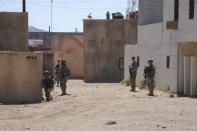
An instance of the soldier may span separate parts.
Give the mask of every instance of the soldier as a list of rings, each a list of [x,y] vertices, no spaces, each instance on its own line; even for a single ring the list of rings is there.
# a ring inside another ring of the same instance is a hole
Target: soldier
[[[60,60],[58,60],[58,63],[55,67],[55,73],[56,77],[57,87],[59,87],[60,80],[59,79],[59,73],[60,67],[61,63],[60,65]]]
[[[146,80],[146,85],[147,85],[149,90],[149,94],[147,95],[151,96],[154,96],[154,93],[153,93],[155,86],[154,80],[155,76],[155,66],[153,64],[153,60],[149,60],[148,62],[149,66],[147,67],[145,66],[144,72],[145,82]]]
[[[133,92],[137,91],[135,90],[136,82],[137,68],[137,64],[135,60],[135,57],[132,57],[131,61],[132,59],[132,63],[129,67],[130,78],[131,88],[132,93]]]
[[[66,88],[67,86],[66,85],[67,81],[70,76],[70,71],[66,64],[66,61],[65,60],[61,60],[60,75],[60,85],[62,92],[61,96],[62,95],[66,95],[67,93],[66,92]]]
[[[46,70],[44,73],[44,75],[42,79],[44,89],[45,93],[46,101],[50,101],[52,98],[51,94],[50,94],[54,87],[54,81],[52,76],[50,76],[49,71]]]

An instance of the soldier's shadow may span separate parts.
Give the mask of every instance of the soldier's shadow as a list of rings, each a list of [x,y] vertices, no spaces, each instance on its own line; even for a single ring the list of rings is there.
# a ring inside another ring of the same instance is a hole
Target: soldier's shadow
[[[42,101],[38,102],[0,102],[0,105],[36,105],[42,103]]]
[[[136,93],[141,91],[136,91],[128,90],[131,92],[135,92],[133,93],[137,92]]]
[[[66,94],[64,95],[58,95],[61,96],[71,96],[71,94]]]

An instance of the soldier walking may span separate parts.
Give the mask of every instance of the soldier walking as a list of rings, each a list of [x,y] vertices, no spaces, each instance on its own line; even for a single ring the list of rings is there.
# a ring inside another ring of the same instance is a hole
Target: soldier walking
[[[59,59],[58,62],[56,66],[55,67],[55,73],[56,77],[57,87],[59,87],[60,80],[59,76],[61,76],[59,74],[60,70],[59,72],[60,68],[60,66],[61,64]]]
[[[135,57],[132,57],[132,62],[130,66],[129,64],[130,81],[131,85],[131,91],[133,92],[137,91],[135,89],[136,85],[136,81],[137,69],[137,64],[135,60]]]
[[[66,85],[67,81],[70,76],[70,71],[66,64],[66,61],[65,60],[61,60],[60,73],[60,85],[62,92],[61,96],[62,95],[66,95],[67,94],[66,91],[67,86]]]
[[[54,86],[54,82],[53,78],[50,74],[49,71],[46,70],[44,73],[44,75],[42,79],[43,85],[43,86],[45,93],[46,101],[51,101],[49,100],[53,99],[51,95],[51,91],[53,90]]]
[[[149,66],[147,67],[145,66],[144,72],[145,82],[146,80],[146,85],[147,85],[149,90],[149,94],[147,95],[151,96],[155,96],[154,95],[153,91],[154,93],[155,84],[154,80],[155,76],[155,66],[153,64],[153,60],[149,60],[148,62]]]

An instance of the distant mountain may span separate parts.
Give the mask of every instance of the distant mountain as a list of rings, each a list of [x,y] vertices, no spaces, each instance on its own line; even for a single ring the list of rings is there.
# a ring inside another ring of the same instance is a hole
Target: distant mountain
[[[29,26],[29,30],[28,28],[29,32],[47,32],[44,30],[40,29],[33,26]]]

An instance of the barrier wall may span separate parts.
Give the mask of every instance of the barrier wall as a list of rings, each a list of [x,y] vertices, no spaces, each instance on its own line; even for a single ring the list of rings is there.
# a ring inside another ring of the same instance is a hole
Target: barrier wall
[[[20,52],[14,52],[2,51],[4,52],[0,52],[0,70],[1,68],[0,75],[0,102],[3,103],[24,103],[29,102],[27,103],[36,102],[40,102],[42,99],[42,92],[41,83],[42,73],[43,61],[43,57],[42,53],[38,53]]]

